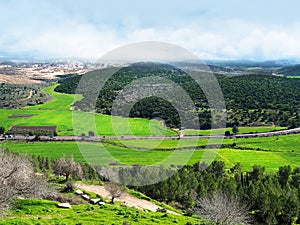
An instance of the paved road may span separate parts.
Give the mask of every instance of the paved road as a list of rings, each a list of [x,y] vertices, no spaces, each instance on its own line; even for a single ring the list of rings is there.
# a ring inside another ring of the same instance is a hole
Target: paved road
[[[75,136],[58,136],[52,137],[46,136],[43,136],[39,137],[40,142],[41,141],[72,141],[95,142],[99,142],[103,140],[159,140],[168,139],[166,140],[178,139],[178,136],[120,136],[118,137],[114,136],[110,136],[90,137],[92,138],[87,137],[81,138],[83,137]],[[300,128],[294,128],[296,129],[283,130],[279,131],[259,133],[249,134],[240,134],[232,136],[214,135],[216,136],[185,136],[180,139],[198,139],[221,138],[251,138],[260,137],[281,136],[291,134],[295,134],[300,133]],[[10,136],[5,138],[0,136],[0,140],[23,140],[34,141],[35,137],[31,136],[16,135],[14,136]]]

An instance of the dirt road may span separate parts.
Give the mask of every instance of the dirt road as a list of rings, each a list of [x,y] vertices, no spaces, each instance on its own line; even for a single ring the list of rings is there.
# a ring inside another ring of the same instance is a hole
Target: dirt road
[[[121,197],[114,199],[119,202],[124,202],[126,206],[130,207],[134,207],[140,210],[146,209],[155,212],[158,208],[162,208],[161,207],[153,203],[146,200],[143,200],[133,196],[125,192],[121,196]],[[81,183],[76,183],[76,187],[79,189],[84,190],[95,193],[105,198],[110,198],[110,193],[103,187],[105,186],[95,185],[89,185]],[[168,213],[176,215],[181,215],[177,213],[169,210],[167,210]]]

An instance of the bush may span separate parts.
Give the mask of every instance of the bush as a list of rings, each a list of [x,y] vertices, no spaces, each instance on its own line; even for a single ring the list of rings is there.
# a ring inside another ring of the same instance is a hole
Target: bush
[[[163,208],[159,208],[155,211],[158,212],[166,213],[167,211],[167,210]]]
[[[231,135],[230,131],[225,131],[225,136],[230,136]]]
[[[122,224],[123,225],[131,225],[131,223],[126,220],[124,220]]]

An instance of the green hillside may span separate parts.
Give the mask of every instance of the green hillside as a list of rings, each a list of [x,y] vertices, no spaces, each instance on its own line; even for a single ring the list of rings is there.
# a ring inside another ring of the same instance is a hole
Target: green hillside
[[[216,75],[217,79],[221,87],[225,100],[227,111],[227,126],[239,125],[240,126],[251,126],[264,125],[274,123],[281,126],[290,127],[300,126],[299,114],[300,100],[300,79],[292,80],[281,77],[262,75],[250,75],[227,77],[228,76]],[[181,86],[192,99],[198,112],[201,129],[209,128],[211,117],[209,106],[206,97],[195,81],[187,74],[183,71],[170,65],[149,63],[137,63],[119,70],[113,69],[107,69],[90,72],[82,76],[73,77],[60,81],[62,82],[55,90],[60,92],[69,93],[74,93],[80,81],[77,91],[85,96],[82,101],[76,102],[75,107],[84,110],[90,111],[94,105],[91,105],[95,96],[94,90],[97,90],[97,84],[105,84],[100,92],[96,105],[96,110],[101,113],[110,114],[114,100],[125,86],[135,80],[152,77],[154,81],[158,77],[167,79]],[[130,117],[154,118],[157,117],[163,118],[169,127],[180,127],[180,120],[178,114],[173,106],[175,102],[172,103],[157,97],[148,97],[137,102],[130,111]],[[135,98],[134,93],[123,96],[124,101],[123,104],[126,104],[127,99]],[[208,77],[200,72],[195,72],[205,83]],[[187,127],[192,128],[196,124],[194,120],[187,121]],[[207,94],[212,94],[216,90],[210,89]],[[181,93],[178,93],[176,100],[182,97]],[[125,112],[119,111],[120,116]],[[103,78],[109,78],[107,81]]]
[[[58,135],[79,135],[83,133],[87,134],[91,130],[97,131],[99,135],[109,136],[122,135],[132,135],[132,134],[141,136],[158,135],[176,135],[176,132],[170,130],[163,127],[159,121],[134,118],[129,119],[120,117],[112,117],[107,115],[84,112],[76,112],[70,109],[75,100],[79,100],[83,97],[81,95],[65,94],[55,92],[54,90],[57,85],[55,85],[44,89],[44,92],[52,95],[53,99],[49,102],[42,104],[19,109],[0,109],[0,126],[5,127],[6,131],[12,126],[22,125],[35,126],[58,126]]]

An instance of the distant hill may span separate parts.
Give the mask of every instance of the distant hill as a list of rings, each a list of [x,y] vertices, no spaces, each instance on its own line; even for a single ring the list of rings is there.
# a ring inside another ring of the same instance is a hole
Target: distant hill
[[[284,74],[286,76],[300,76],[300,64],[292,66],[284,67],[279,70],[278,71],[279,74]]]
[[[280,77],[259,74],[255,75],[232,76],[216,75],[224,96],[227,110],[227,126],[239,125],[242,126],[252,126],[269,124],[273,122],[278,125],[290,127],[300,126],[300,79],[288,79]],[[170,80],[183,88],[193,101],[198,112],[201,129],[206,129],[210,128],[211,122],[211,114],[209,105],[206,96],[193,79],[184,71],[173,66],[164,64],[146,63],[138,63],[121,69],[116,71],[106,82],[102,79],[109,69],[97,70],[86,74],[82,76],[75,76],[62,80],[56,91],[66,93],[75,93],[77,89],[77,93],[81,93],[85,96],[81,102],[77,102],[72,106],[83,111],[94,111],[105,114],[111,114],[112,107],[116,98],[121,96],[122,100],[122,104],[126,105],[133,99],[138,99],[138,94],[134,91],[129,92],[125,95],[120,95],[123,89],[133,81],[145,78],[157,79],[158,77]],[[130,112],[130,117],[153,118],[162,118],[169,127],[181,127],[180,119],[176,110],[173,106],[174,104],[156,96],[139,99]],[[94,97],[98,84],[104,84],[94,105],[90,103],[95,102]],[[186,127],[189,128],[194,128],[195,120],[191,119]],[[196,73],[205,83],[205,77],[202,72],[198,71]],[[140,82],[138,87],[147,90],[147,84]],[[181,93],[174,92],[175,99],[182,99]],[[122,107],[114,107],[119,110],[118,115],[123,116]],[[77,88],[79,83],[86,83]],[[182,101],[175,101],[179,104]],[[168,91],[168,86],[164,88]],[[213,93],[214,89],[209,90]],[[220,116],[219,121],[223,120]]]

